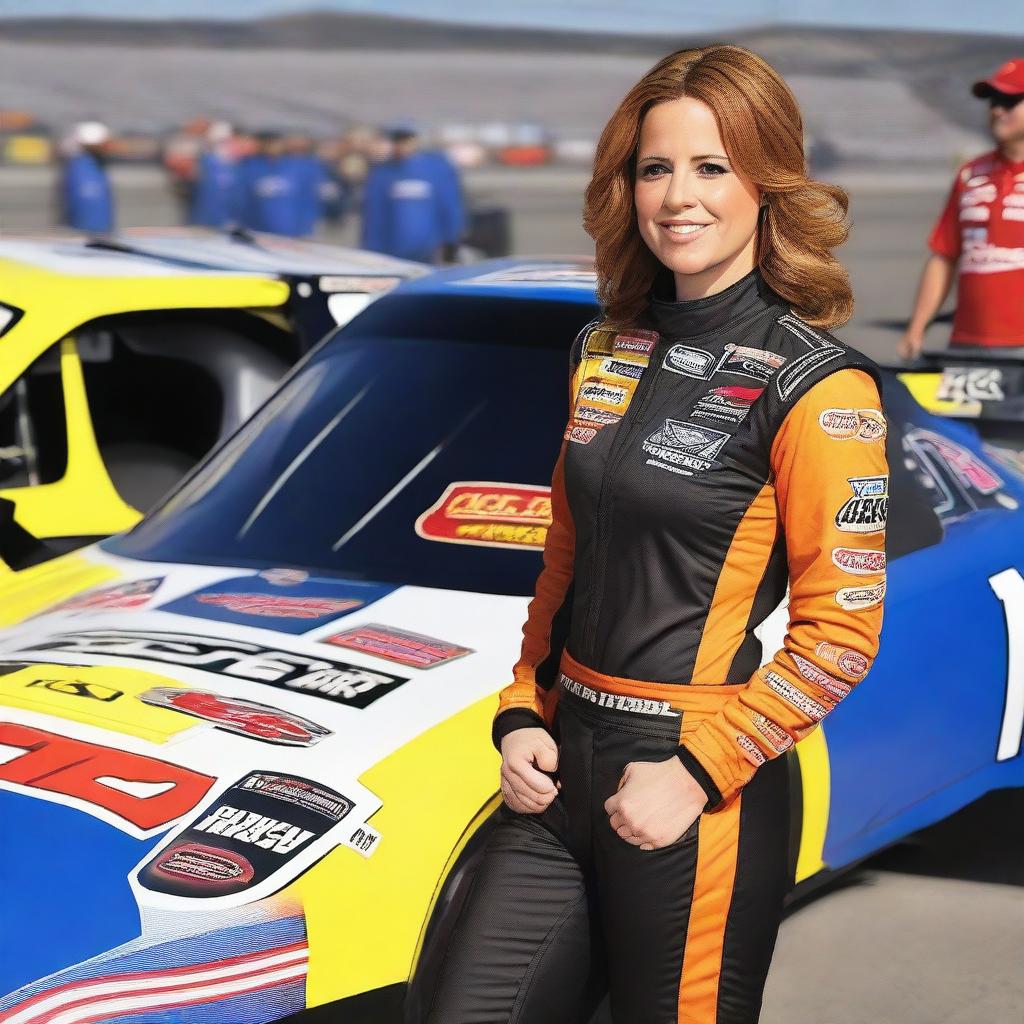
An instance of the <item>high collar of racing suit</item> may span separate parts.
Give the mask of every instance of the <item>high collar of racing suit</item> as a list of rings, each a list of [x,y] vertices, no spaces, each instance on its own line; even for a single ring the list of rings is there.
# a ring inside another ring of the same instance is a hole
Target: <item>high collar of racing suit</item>
[[[645,320],[664,337],[692,337],[713,333],[731,324],[742,322],[769,308],[787,305],[785,301],[767,285],[757,267],[738,281],[721,291],[705,298],[686,300],[675,300],[675,286],[673,273],[666,267],[662,266],[648,295],[649,299]]]

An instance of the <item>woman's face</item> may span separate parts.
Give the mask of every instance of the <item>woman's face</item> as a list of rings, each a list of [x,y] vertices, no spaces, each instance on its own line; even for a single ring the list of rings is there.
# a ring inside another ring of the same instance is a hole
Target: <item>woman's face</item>
[[[656,104],[645,114],[641,126],[634,191],[635,206],[640,234],[655,256],[674,273],[677,299],[699,298],[723,290],[754,268],[760,190],[729,162],[713,111],[700,100],[685,97]]]

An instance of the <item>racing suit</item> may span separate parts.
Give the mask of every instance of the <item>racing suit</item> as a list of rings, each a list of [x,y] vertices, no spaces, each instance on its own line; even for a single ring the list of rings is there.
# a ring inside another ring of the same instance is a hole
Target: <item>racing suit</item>
[[[513,680],[500,694],[492,732],[496,748],[511,730],[528,726],[548,728],[558,743],[561,791],[541,814],[519,814],[504,804],[447,954],[429,1020],[436,1023],[587,1020],[591,1004],[607,986],[615,1024],[746,1024],[757,1020],[786,890],[791,882],[787,751],[866,675],[878,646],[885,582],[886,463],[879,369],[870,360],[796,317],[756,271],[710,298],[679,302],[663,297],[664,274],[637,325],[620,331],[589,324],[572,345],[571,415],[552,478],[552,522]],[[704,811],[676,843],[647,852],[622,840],[611,827],[604,807],[630,761],[659,761],[676,755],[709,796]],[[755,629],[784,597],[789,583],[789,627],[783,647],[764,665]]]

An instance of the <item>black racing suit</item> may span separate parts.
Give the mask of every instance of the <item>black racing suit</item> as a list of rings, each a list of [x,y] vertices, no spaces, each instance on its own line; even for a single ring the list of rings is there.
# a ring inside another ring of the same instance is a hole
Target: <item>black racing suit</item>
[[[559,745],[560,792],[542,814],[502,813],[452,941],[428,1019],[433,1024],[585,1021],[592,1002],[607,986],[615,1024],[748,1024],[757,1020],[786,890],[790,883],[788,773],[782,756],[864,677],[877,651],[884,592],[887,477],[879,369],[870,360],[796,317],[755,271],[716,296],[680,303],[663,296],[664,274],[637,324],[621,331],[589,324],[571,348],[572,412],[552,480],[552,523],[513,681],[501,693],[492,731],[496,747],[513,728],[549,728]],[[604,808],[630,761],[659,761],[677,755],[709,796],[705,811],[675,843],[646,852],[618,837]],[[789,584],[789,628],[783,646],[765,665],[755,629],[783,599]]]

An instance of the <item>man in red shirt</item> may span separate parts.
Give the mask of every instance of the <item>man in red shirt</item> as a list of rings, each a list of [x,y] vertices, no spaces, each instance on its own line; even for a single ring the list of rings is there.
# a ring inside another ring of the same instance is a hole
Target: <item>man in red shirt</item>
[[[961,166],[945,207],[927,242],[932,254],[924,266],[911,321],[898,347],[902,358],[913,359],[922,349],[924,332],[946,298],[957,266],[959,270],[957,304],[950,344],[956,346],[1010,347],[1024,345],[1024,57],[1006,61],[991,77],[973,84],[973,95],[989,100],[989,127],[997,148]]]

